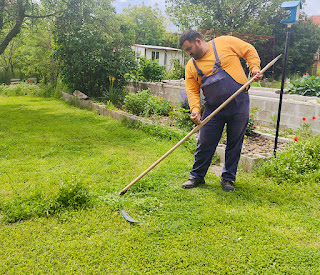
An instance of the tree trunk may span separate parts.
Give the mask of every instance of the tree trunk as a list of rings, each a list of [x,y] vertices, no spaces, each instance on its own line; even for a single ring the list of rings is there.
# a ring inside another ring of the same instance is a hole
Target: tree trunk
[[[25,8],[23,4],[23,0],[17,0],[17,4],[16,21],[14,26],[13,27],[3,40],[0,45],[0,55],[3,53],[11,40],[20,33],[21,27],[23,23],[25,16]],[[1,2],[0,2],[1,5],[3,3]]]

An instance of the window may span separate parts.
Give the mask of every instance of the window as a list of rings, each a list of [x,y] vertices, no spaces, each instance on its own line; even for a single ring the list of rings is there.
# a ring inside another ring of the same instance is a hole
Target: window
[[[159,58],[159,52],[157,51],[152,51],[152,60],[160,59]]]

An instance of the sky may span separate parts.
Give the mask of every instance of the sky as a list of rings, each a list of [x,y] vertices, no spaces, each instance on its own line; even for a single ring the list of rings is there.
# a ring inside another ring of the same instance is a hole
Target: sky
[[[165,11],[166,7],[165,2],[165,0],[114,0],[113,4],[116,8],[117,13],[121,13],[123,8],[127,8],[130,4],[131,6],[140,5],[143,3],[147,6],[155,7],[156,4],[164,16],[165,14],[166,16]],[[316,15],[320,15],[320,0],[306,0],[303,10],[308,16]],[[170,31],[176,31],[176,28],[171,24],[166,28]]]

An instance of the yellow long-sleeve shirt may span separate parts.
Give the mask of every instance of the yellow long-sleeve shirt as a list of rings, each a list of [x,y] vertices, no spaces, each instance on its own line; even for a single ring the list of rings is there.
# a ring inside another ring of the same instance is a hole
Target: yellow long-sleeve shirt
[[[252,45],[238,38],[230,36],[221,36],[214,39],[218,55],[223,69],[236,81],[241,84],[245,84],[247,82],[247,78],[240,62],[239,56],[243,58],[249,65],[250,72],[260,68],[260,59],[256,50]],[[197,82],[197,71],[191,59],[187,63],[185,70],[186,90],[191,111],[196,110],[201,111],[200,102],[200,94],[201,76],[199,76]],[[209,43],[210,47],[209,51],[200,59],[195,61],[200,70],[207,76],[212,74],[212,69],[216,60],[215,57],[211,41]]]

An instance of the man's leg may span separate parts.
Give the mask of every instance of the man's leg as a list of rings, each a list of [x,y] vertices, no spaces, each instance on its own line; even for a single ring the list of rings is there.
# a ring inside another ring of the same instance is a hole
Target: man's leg
[[[234,114],[232,119],[227,123],[227,143],[225,155],[225,164],[222,173],[222,180],[234,182],[236,178],[237,169],[240,158],[243,142],[244,137],[246,130],[249,118],[249,113],[241,113],[239,114]]]
[[[212,118],[209,122],[200,129],[199,136],[195,153],[195,158],[192,170],[191,170],[189,178],[192,179],[199,179],[203,180],[211,163],[214,153],[221,137],[225,122],[222,116],[217,115]],[[204,114],[204,118],[211,113],[212,110],[209,110],[209,112]]]

